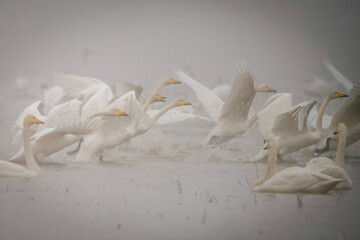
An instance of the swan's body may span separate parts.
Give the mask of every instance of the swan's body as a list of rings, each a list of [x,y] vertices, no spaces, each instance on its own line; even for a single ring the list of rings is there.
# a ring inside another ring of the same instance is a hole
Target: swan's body
[[[97,129],[103,121],[96,116],[125,116],[126,114],[117,109],[109,109],[105,111],[95,113],[85,119],[81,119],[81,109],[82,103],[75,99],[53,108],[49,113],[46,119],[47,123],[46,124],[47,128],[34,135],[31,144],[33,152],[36,158],[43,158],[51,155],[79,141],[84,135],[89,134]],[[18,163],[24,161],[25,156],[24,149],[21,149],[10,161]]]
[[[337,185],[341,180],[326,175],[309,169],[298,167],[293,167],[287,168],[277,173],[276,173],[276,168],[277,154],[278,144],[276,139],[269,139],[267,142],[265,147],[270,149],[270,154],[269,154],[267,170],[265,176],[255,182],[252,187],[253,191],[260,192],[288,193],[298,193],[302,192],[307,193],[326,193]]]
[[[339,134],[339,141],[335,161],[332,160],[326,157],[319,157],[313,159],[307,163],[306,168],[316,171],[320,172],[338,179],[342,179],[342,182],[337,185],[334,189],[343,190],[351,189],[352,185],[352,181],[344,169],[345,163],[345,153],[347,133],[347,129],[344,123],[340,123],[337,129],[336,133]]]
[[[101,128],[93,134],[85,137],[82,145],[76,159],[80,162],[86,162],[95,160],[100,158],[100,160],[105,153],[129,140],[138,135],[143,134],[150,130],[153,124],[150,124],[138,117],[136,117],[132,122],[127,125],[117,129],[114,134],[114,128],[109,128],[104,124],[105,128]],[[183,105],[191,105],[184,100],[178,99],[172,103],[168,105],[162,109],[150,119],[151,123],[157,121],[157,119],[167,111],[172,108]],[[134,102],[139,106],[133,108],[141,108],[138,103]],[[112,131],[112,134],[109,134],[109,131]]]
[[[316,120],[316,127],[315,131],[308,130],[307,123],[308,115],[312,107],[315,105],[316,101],[312,100],[299,104],[291,108],[288,112],[281,114],[277,116],[273,126],[272,131],[273,135],[279,137],[279,149],[278,151],[279,155],[284,155],[295,152],[309,146],[315,144],[321,140],[323,136],[322,118],[326,107],[330,100],[337,98],[346,97],[348,96],[336,91],[332,91],[328,93],[323,101]],[[267,157],[269,151],[261,149],[258,153],[253,159],[253,161],[258,161]]]
[[[0,160],[0,177],[17,177],[32,178],[41,176],[41,170],[36,163],[32,152],[30,140],[30,126],[34,124],[39,124],[44,123],[32,115],[29,114],[25,116],[23,123],[23,136],[25,156],[26,163],[26,167],[10,162]]]
[[[249,129],[248,115],[250,110],[250,107],[256,92],[275,92],[272,88],[263,85],[255,86],[252,77],[247,68],[245,66],[236,68],[233,74],[233,79],[230,93],[226,101],[224,102],[211,90],[196,81],[182,71],[176,71],[176,73],[180,79],[188,85],[194,92],[208,114],[217,124],[210,132],[207,139],[207,143],[219,143],[227,141],[245,132]]]

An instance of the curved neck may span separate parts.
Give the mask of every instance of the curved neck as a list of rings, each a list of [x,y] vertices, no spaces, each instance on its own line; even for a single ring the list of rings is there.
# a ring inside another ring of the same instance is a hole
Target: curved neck
[[[154,93],[156,94],[157,93],[165,86],[165,82],[164,81],[166,80],[162,80],[162,82],[157,86],[153,92]]]
[[[276,145],[270,148],[269,151],[268,163],[266,173],[264,178],[267,179],[271,178],[275,173],[276,171],[276,166],[277,158],[278,148],[277,143]]]
[[[161,109],[158,113],[156,113],[152,119],[156,122],[163,114],[172,108],[176,107],[176,103],[174,102],[170,104],[169,104]]]
[[[153,94],[150,95],[150,96],[142,107],[143,110],[146,111],[150,105],[154,102],[153,99]]]
[[[316,131],[318,132],[322,132],[322,120],[325,110],[326,107],[330,100],[330,98],[328,94],[325,99],[323,101],[320,109],[319,110],[316,121]]]
[[[87,118],[91,120],[92,119],[99,116],[115,116],[115,115],[106,111],[101,111],[93,113]]]
[[[24,123],[23,126],[23,135],[24,147],[24,151],[26,163],[28,170],[37,172],[41,172],[41,171],[34,158],[31,145],[30,138],[30,125]]]
[[[335,160],[335,165],[336,165],[343,168],[345,167],[345,157],[346,143],[347,133],[345,132],[341,132],[339,135],[338,145]]]

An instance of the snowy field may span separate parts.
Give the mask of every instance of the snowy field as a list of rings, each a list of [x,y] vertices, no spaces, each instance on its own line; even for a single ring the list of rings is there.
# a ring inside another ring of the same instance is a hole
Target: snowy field
[[[43,166],[43,177],[36,180],[0,179],[0,210],[2,214],[0,221],[0,239],[8,240],[35,239],[212,239],[359,239],[360,201],[360,161],[349,159],[346,168],[353,181],[353,190],[343,192],[331,192],[325,195],[270,194],[252,193],[249,185],[256,178],[263,175],[266,167],[266,163],[241,163],[242,157],[261,147],[261,140],[258,136],[259,146],[246,140],[252,132],[247,134],[242,138],[231,141],[220,148],[205,149],[198,146],[212,126],[209,122],[201,120],[192,120],[179,123],[160,126],[156,131],[152,131],[109,153],[102,164],[78,164],[64,154],[65,150],[51,158]],[[280,164],[277,169],[295,165],[293,164]],[[356,155],[357,150],[353,148],[351,152]],[[301,160],[297,165],[304,165]],[[255,135],[250,139],[257,139]]]

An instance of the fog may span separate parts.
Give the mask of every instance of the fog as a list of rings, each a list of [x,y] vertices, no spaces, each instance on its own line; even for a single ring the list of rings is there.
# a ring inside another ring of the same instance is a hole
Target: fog
[[[173,76],[172,67],[178,65],[191,67],[199,80],[213,86],[221,82],[230,83],[233,68],[242,60],[246,60],[257,81],[271,84],[282,92],[291,92],[299,95],[302,88],[300,82],[315,76],[330,77],[320,60],[327,58],[352,81],[358,79],[360,72],[358,67],[360,50],[359,41],[360,18],[358,14],[360,7],[355,1],[187,1],[75,1],[4,1],[0,1],[0,33],[1,37],[0,52],[1,93],[11,91],[12,83],[16,78],[25,77],[30,81],[34,94],[39,94],[39,85],[41,81],[48,81],[51,85],[53,72],[61,71],[94,77],[109,83],[120,81],[138,82],[147,87],[163,76]],[[10,106],[1,101],[1,116]]]
[[[360,80],[360,3],[356,1],[316,0],[281,0],[165,1],[107,0],[100,1],[0,0],[0,81],[1,159],[10,159],[20,147],[10,145],[11,129],[20,112],[31,103],[41,98],[40,86],[43,81],[54,87],[53,72],[64,72],[96,78],[111,85],[120,82],[141,83],[144,88],[143,101],[162,77],[175,77],[172,67],[181,66],[201,83],[211,88],[224,83],[231,84],[234,67],[245,60],[257,84],[266,84],[282,92],[293,93],[295,103],[309,99],[305,92],[314,77],[333,81],[333,77],[324,66],[323,59],[328,60],[352,82]],[[96,164],[79,164],[65,153],[77,146],[71,146],[52,156],[42,166],[43,178],[34,180],[0,179],[0,211],[4,213],[0,220],[0,239],[71,239],[76,238],[99,239],[336,239],[358,239],[360,184],[358,143],[349,150],[346,169],[355,184],[353,190],[320,195],[272,194],[253,194],[250,183],[265,173],[266,163],[244,164],[239,161],[254,156],[263,145],[263,135],[253,130],[219,147],[199,150],[199,145],[216,124],[200,118],[173,124],[161,125],[144,136],[140,136],[108,153],[104,162]],[[169,99],[180,96],[195,105],[199,102],[187,85],[167,86],[161,93]],[[295,165],[303,166],[308,159],[302,156],[296,163],[280,165],[279,169]],[[254,104],[257,108],[269,95],[255,97]],[[331,103],[329,108],[338,106]]]

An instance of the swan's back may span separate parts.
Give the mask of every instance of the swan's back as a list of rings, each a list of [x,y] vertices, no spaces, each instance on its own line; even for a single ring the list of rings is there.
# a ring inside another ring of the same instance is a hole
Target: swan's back
[[[310,169],[310,170],[319,172],[337,179],[341,179],[342,180],[339,184],[334,187],[334,189],[339,190],[347,190],[352,188],[352,181],[344,169],[336,165],[334,161],[326,157],[319,157],[313,159],[307,163],[306,168],[306,169]]]
[[[325,193],[333,188],[342,181],[340,179],[336,179],[330,176],[307,169],[299,167],[290,167],[279,172],[273,176],[263,184],[259,186],[254,187],[254,191],[261,192],[291,193],[297,193],[301,192],[310,193]]]

